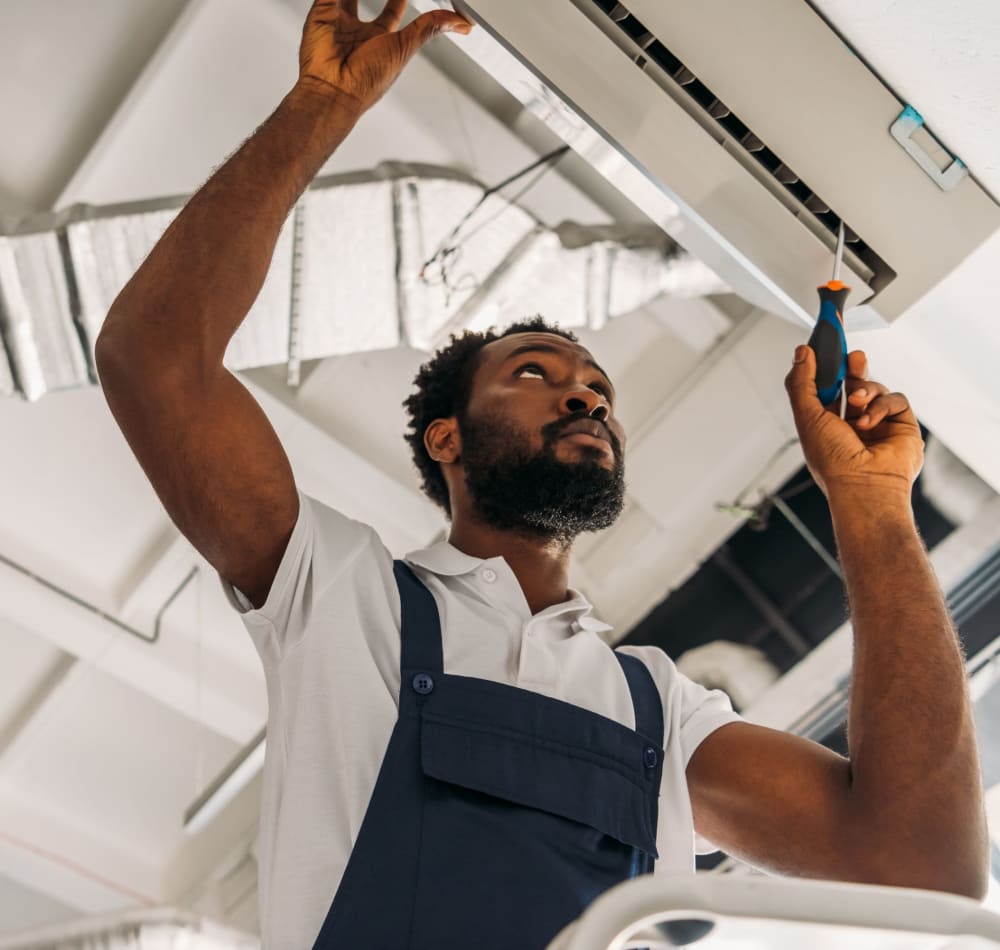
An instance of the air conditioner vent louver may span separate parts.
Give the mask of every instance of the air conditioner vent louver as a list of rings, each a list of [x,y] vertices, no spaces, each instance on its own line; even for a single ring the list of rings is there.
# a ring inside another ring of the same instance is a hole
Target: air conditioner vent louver
[[[656,78],[650,68],[665,75],[675,87],[687,95],[711,123],[726,133],[725,141],[737,146],[767,172],[773,182],[795,201],[796,213],[809,216],[834,236],[838,233],[841,220],[826,201],[816,194],[781,158],[714,94],[708,86],[623,4],[614,0],[589,0],[609,22],[639,48],[629,56],[641,70]],[[897,276],[889,265],[844,221],[847,248],[870,272],[869,284],[876,293],[889,284]]]

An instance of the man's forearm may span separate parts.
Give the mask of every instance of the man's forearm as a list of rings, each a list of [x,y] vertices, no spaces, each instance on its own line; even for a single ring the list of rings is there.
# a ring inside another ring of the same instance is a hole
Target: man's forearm
[[[852,775],[852,810],[873,862],[884,863],[888,879],[919,886],[956,888],[968,893],[982,889],[987,847],[974,723],[967,690],[962,653],[944,599],[915,526],[908,489],[882,491],[870,484],[864,492],[831,493],[830,504],[854,627],[855,653],[848,730]]]
[[[280,230],[292,207],[325,162],[353,128],[362,112],[347,99],[340,101],[298,84],[269,118],[188,202],[114,303],[102,332],[104,350],[122,349],[127,360],[149,366],[144,358],[180,362],[194,370],[206,370],[221,364],[227,345],[258,295],[267,274]]]

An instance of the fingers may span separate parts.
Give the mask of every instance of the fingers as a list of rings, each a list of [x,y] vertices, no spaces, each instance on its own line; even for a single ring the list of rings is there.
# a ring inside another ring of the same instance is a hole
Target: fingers
[[[845,383],[848,390],[847,402],[850,408],[848,419],[856,424],[859,429],[871,430],[890,417],[901,417],[900,421],[911,421],[912,410],[906,396],[900,393],[892,392],[883,384],[872,381],[861,381],[848,379]]]
[[[855,420],[859,429],[872,429],[888,419],[898,417],[899,421],[916,422],[907,397],[900,393],[888,393],[875,397],[864,409],[863,413]]]
[[[422,15],[396,34],[400,39],[406,51],[405,55],[407,59],[428,41],[443,32],[458,32],[467,35],[471,30],[473,25],[456,14],[445,11],[432,11]]]
[[[864,381],[868,378],[868,363],[866,354],[860,350],[849,352],[847,362],[847,377],[853,376]]]
[[[869,430],[873,429],[890,417],[900,417],[899,421],[916,422],[912,409],[906,396],[897,392],[892,392],[883,384],[866,378],[868,370],[866,355],[861,351],[853,351],[848,358],[848,374],[844,384],[847,392],[848,420],[854,422],[860,430]]]
[[[857,418],[862,415],[869,405],[876,397],[888,394],[889,391],[887,387],[877,382],[868,380],[862,380],[849,376],[845,381],[844,385],[847,392],[848,418]]]
[[[796,349],[795,361],[785,379],[785,387],[788,394],[797,427],[822,414],[824,409],[818,398],[816,383],[816,360],[814,351],[808,346],[801,346]]]
[[[867,359],[863,351],[853,351],[848,358],[848,374],[844,384],[847,393],[848,419],[862,430],[872,430],[890,417],[902,422],[917,423],[906,395],[889,391],[885,385],[865,378],[868,370]],[[803,346],[796,349],[796,361],[784,381],[797,425],[815,419],[825,411],[818,398],[815,379],[816,369],[815,352],[809,347]],[[828,409],[837,409],[835,404]]]

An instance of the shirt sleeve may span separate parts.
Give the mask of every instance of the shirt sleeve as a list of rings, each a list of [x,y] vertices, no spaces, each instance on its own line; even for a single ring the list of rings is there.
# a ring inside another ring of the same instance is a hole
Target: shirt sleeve
[[[308,627],[313,606],[355,561],[364,552],[391,562],[391,556],[372,526],[353,520],[300,491],[298,516],[265,603],[255,610],[246,595],[220,575],[220,581],[228,602],[240,616],[264,660],[276,659],[300,639]]]
[[[722,726],[743,719],[734,710],[729,696],[720,689],[708,689],[691,680],[675,668],[676,688],[680,695],[680,740],[683,764],[686,768],[694,752],[708,736]]]
[[[622,652],[631,653],[644,661],[658,686],[664,713],[664,736],[665,756],[661,794],[684,799],[683,813],[690,824],[690,846],[698,854],[716,852],[717,847],[698,834],[693,827],[686,778],[686,768],[695,751],[708,736],[723,726],[744,720],[733,708],[728,695],[721,690],[705,688],[680,672],[670,658],[658,647],[619,647]],[[661,860],[657,866],[673,867],[670,862]]]
[[[710,690],[691,680],[675,669],[676,687],[681,696],[680,706],[681,710],[680,739],[683,765],[686,769],[694,752],[708,736],[722,726],[742,720],[741,716],[733,710],[729,695],[718,689]],[[696,854],[707,854],[719,851],[718,847],[695,830],[694,842]]]
[[[680,766],[686,768],[695,750],[713,732],[722,726],[735,721],[742,721],[742,717],[734,711],[731,701],[726,693],[718,689],[709,689],[695,682],[680,672],[672,660],[659,647],[623,647],[622,652],[630,653],[643,660],[657,684],[664,712],[664,745],[674,744]]]

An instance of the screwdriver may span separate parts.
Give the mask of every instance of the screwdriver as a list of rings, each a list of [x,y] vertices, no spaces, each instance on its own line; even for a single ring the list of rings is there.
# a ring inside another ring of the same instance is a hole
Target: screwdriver
[[[816,382],[819,399],[824,406],[828,406],[841,396],[847,367],[847,348],[843,317],[844,306],[852,288],[841,282],[840,278],[845,239],[844,224],[841,220],[839,230],[832,281],[817,288],[820,299],[820,310],[816,325],[808,342],[816,355]],[[845,401],[841,398],[841,418],[845,413]]]

